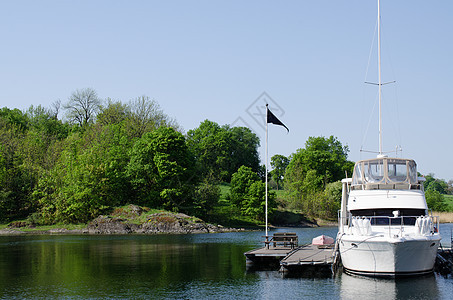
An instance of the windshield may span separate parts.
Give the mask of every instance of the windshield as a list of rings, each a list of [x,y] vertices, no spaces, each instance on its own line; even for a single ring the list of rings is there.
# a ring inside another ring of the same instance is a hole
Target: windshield
[[[353,176],[353,185],[377,183],[385,183],[391,184],[400,183],[417,184],[417,176],[416,165],[414,160],[389,158],[379,158],[377,159],[361,161],[356,163]]]

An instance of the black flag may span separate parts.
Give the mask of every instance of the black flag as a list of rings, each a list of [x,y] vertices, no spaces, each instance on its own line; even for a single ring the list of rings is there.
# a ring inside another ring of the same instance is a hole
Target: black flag
[[[288,132],[290,132],[289,131],[288,127],[283,124],[269,109],[268,106],[268,104],[266,104],[267,114],[267,123],[271,123],[273,124],[282,126],[286,128]]]

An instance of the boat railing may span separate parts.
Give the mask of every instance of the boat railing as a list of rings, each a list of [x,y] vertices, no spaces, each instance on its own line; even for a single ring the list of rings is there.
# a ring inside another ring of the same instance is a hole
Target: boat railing
[[[419,236],[428,236],[438,232],[439,226],[439,217],[426,215],[424,216],[352,216],[351,214],[347,217],[343,218],[339,218],[339,225],[343,232],[348,234],[368,236],[373,235],[377,233],[381,234],[385,234],[390,237],[400,237],[406,234],[413,234]]]
[[[419,184],[399,183],[361,183],[363,184],[359,184],[351,185],[351,190],[421,190],[423,185]]]

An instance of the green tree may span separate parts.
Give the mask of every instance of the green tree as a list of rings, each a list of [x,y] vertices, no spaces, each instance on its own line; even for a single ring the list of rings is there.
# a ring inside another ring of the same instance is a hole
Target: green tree
[[[108,126],[93,126],[80,133],[73,134],[66,139],[61,155],[54,168],[45,173],[40,179],[33,195],[40,205],[41,216],[45,223],[64,222],[72,223],[85,222],[99,215],[114,206],[125,204],[130,198],[130,186],[125,173],[125,169],[129,160],[128,151],[131,145],[121,127],[116,125]]]
[[[194,198],[194,204],[191,210],[191,214],[195,215],[199,217],[204,218],[209,217],[213,210],[216,205],[217,205],[220,198],[220,193],[221,193],[219,185],[213,180],[206,178],[200,183],[196,186]]]
[[[329,219],[333,219],[337,218],[338,214],[338,210],[339,210],[341,206],[342,190],[342,185],[341,181],[338,181],[327,184],[324,193],[324,206],[323,210],[325,214],[324,218]]]
[[[120,124],[126,120],[130,115],[130,111],[128,106],[118,101],[115,102],[107,98],[106,105],[101,105],[99,114],[97,116],[97,123],[103,125]]]
[[[143,137],[136,142],[132,150],[130,162],[127,167],[127,172],[134,190],[137,194],[137,199],[141,204],[153,207],[161,207],[174,210],[183,210],[190,209],[193,204],[193,184],[197,182],[197,178],[194,172],[194,165],[192,156],[188,149],[183,135],[172,128],[168,127],[162,127],[152,132],[144,134]]]
[[[26,137],[26,133],[22,124],[15,122],[11,122],[11,119],[0,117],[0,221],[10,221],[19,218],[25,217],[35,209],[34,203],[29,200],[35,183],[35,177],[36,173],[32,170],[24,155],[23,146],[23,142]],[[21,116],[19,113],[15,116]],[[14,116],[17,112],[13,112]]]
[[[270,163],[273,168],[273,169],[270,173],[272,177],[272,178],[277,184],[277,191],[281,185],[283,181],[286,169],[289,163],[289,159],[287,157],[278,154],[271,157],[271,161]]]
[[[0,112],[0,138],[2,146],[0,150],[3,163],[3,170],[0,182],[0,213],[4,221],[23,218],[32,213],[38,208],[38,204],[32,196],[41,176],[53,167],[58,157],[58,144],[67,137],[70,128],[57,119],[55,114],[40,106],[35,107],[31,106],[25,113],[16,109],[12,110],[4,107]]]
[[[244,200],[242,202],[241,210],[244,215],[250,216],[258,220],[264,220],[265,216],[265,184],[261,181],[256,181],[251,184],[248,190],[247,194],[244,196]],[[276,195],[273,191],[268,191],[268,217],[272,216],[277,206],[275,199]]]
[[[19,130],[23,132],[27,130],[29,126],[29,120],[26,114],[22,113],[19,109],[12,109],[12,110],[6,107],[3,107],[0,111],[0,119],[2,119],[2,122],[1,127],[9,126],[10,129],[12,126],[18,130]]]
[[[234,175],[233,173],[231,181],[230,198],[233,204],[240,209],[243,215],[247,215],[260,220],[264,219],[265,205],[265,183],[262,182],[257,174],[250,168],[242,165]],[[274,192],[268,192],[268,213],[270,216],[276,207],[275,194]]]
[[[52,111],[45,109],[40,105],[36,107],[30,106],[26,113],[29,120],[30,128],[32,130],[39,133],[39,134],[45,142],[48,147],[51,143],[56,140],[63,140],[68,136],[70,128],[68,124],[64,124],[60,119],[59,121]]]
[[[238,170],[240,166],[244,165],[250,167],[256,173],[259,168],[259,156],[258,154],[259,140],[257,136],[247,128],[243,127],[229,127],[228,125],[220,126],[216,123],[208,120],[202,122],[198,128],[188,131],[187,136],[187,142],[190,149],[194,154],[197,161],[199,173],[204,177],[210,174],[215,174],[217,180],[230,182],[232,174]]]
[[[434,189],[433,189],[425,191],[425,195],[428,207],[434,211],[440,211],[438,212],[447,211],[447,205],[444,200],[444,196],[441,193]]]
[[[233,174],[231,179],[230,194],[230,198],[233,204],[238,207],[241,207],[243,199],[247,194],[250,187],[253,183],[260,180],[257,174],[249,167],[241,166],[236,173]]]
[[[330,136],[329,138],[321,137],[309,137],[305,145],[305,149],[298,149],[297,152],[290,156],[290,161],[286,169],[285,178],[285,188],[289,191],[290,207],[300,209],[307,213],[315,216],[324,213],[317,208],[312,199],[322,197],[320,193],[325,189],[328,183],[337,181],[345,177],[345,173],[352,174],[353,163],[347,160],[348,146],[343,146],[337,138]]]
[[[442,194],[447,194],[448,192],[448,183],[441,179],[435,178],[433,173],[429,173],[429,174],[425,176],[425,180],[424,185],[425,190],[433,190],[437,191]]]
[[[245,127],[230,127],[225,125],[224,127],[226,131],[231,133],[230,137],[232,141],[231,146],[232,144],[230,155],[231,160],[228,164],[226,168],[230,176],[235,172],[243,165],[250,167],[254,172],[258,172],[260,164],[258,149],[260,145],[260,141],[257,135],[252,132],[249,128]]]
[[[306,186],[319,190],[324,189],[327,183],[336,181],[342,179],[345,175],[345,171],[352,175],[352,169],[353,163],[347,161],[348,147],[342,145],[337,138],[330,136],[329,138],[319,137],[309,137],[305,145],[305,149],[298,149],[296,153],[291,155],[285,176],[287,182],[291,185],[297,184],[305,180],[308,174],[310,174],[309,180],[315,183],[306,183]]]

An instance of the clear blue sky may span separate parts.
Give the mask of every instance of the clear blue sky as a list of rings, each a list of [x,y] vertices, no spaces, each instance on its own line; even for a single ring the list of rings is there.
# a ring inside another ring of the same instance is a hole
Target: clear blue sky
[[[303,147],[309,136],[335,136],[350,149],[349,158],[354,161],[375,155],[360,153],[360,149],[377,150],[377,127],[376,86],[365,85],[363,81],[376,81],[376,51],[370,54],[376,25],[377,5],[375,0],[327,1],[162,1],[0,1],[0,106],[23,109],[40,104],[46,107],[59,98],[64,103],[75,89],[93,87],[102,98],[126,101],[144,94],[156,100],[168,115],[175,118],[186,131],[197,127],[205,118],[222,124],[249,125],[264,140],[264,131],[247,112],[259,105],[255,100],[265,91],[277,104],[270,103],[276,114],[290,129],[289,135],[283,127],[272,125],[269,130],[269,155],[279,154],[288,155]],[[382,0],[383,81],[398,81],[384,87],[384,150],[393,150],[397,144],[403,147],[403,156],[416,159],[421,173],[432,173],[446,180],[453,179],[453,135],[451,82],[453,78],[452,41],[453,19],[453,1],[398,1]]]

